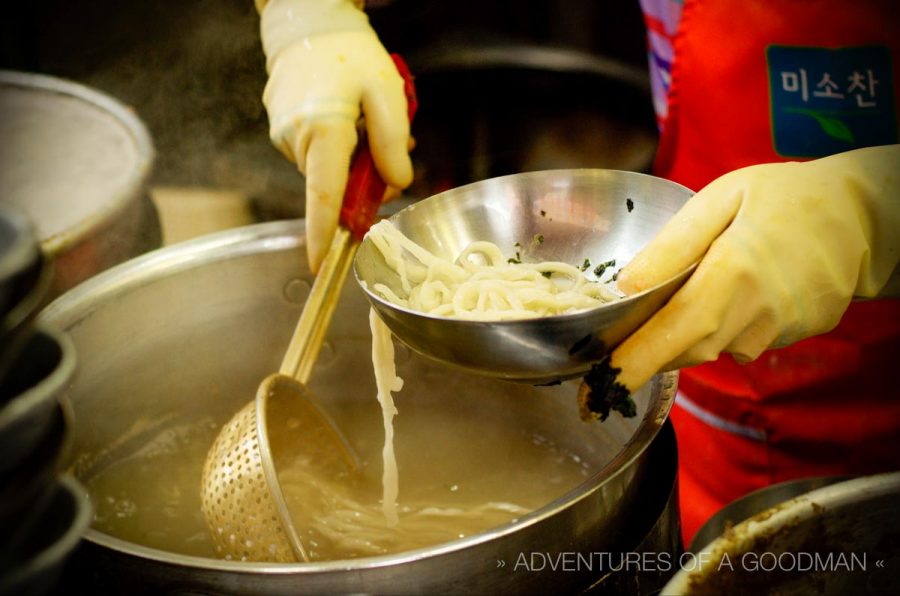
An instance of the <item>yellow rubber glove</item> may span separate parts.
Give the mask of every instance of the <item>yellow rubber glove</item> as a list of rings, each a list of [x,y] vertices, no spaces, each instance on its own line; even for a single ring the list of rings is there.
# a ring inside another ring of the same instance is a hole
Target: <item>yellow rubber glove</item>
[[[412,167],[408,152],[409,126],[403,80],[362,11],[349,0],[256,0],[261,12],[261,34],[269,75],[263,98],[270,119],[270,136],[275,146],[296,165],[306,179],[306,212],[307,252],[311,269],[316,272],[327,251],[336,228],[352,155],[357,142],[357,121],[362,113],[373,158],[380,175],[389,187],[404,188],[412,182]]]
[[[731,353],[739,361],[752,361],[768,348],[782,346],[834,329],[853,297],[877,297],[895,272],[900,258],[900,144],[856,150],[808,162],[766,164],[739,169],[722,176],[697,193],[661,231],[618,275],[618,287],[629,294],[657,285],[697,260],[700,264],[686,283],[653,317],[613,351],[608,362],[614,379],[599,380],[596,391],[625,390],[632,393],[659,371],[681,368],[716,359],[721,352]]]

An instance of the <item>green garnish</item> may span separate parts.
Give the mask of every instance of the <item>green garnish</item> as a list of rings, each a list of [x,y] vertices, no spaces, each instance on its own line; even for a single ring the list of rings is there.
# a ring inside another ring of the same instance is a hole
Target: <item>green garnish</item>
[[[627,389],[617,381],[622,369],[611,368],[608,357],[593,366],[584,379],[584,384],[588,390],[579,391],[579,412],[583,420],[597,420],[604,421],[612,411],[616,411],[624,417],[628,418],[636,416],[636,405]]]
[[[613,259],[600,264],[594,269],[594,273],[598,278],[602,276],[605,272],[607,268],[615,266],[616,262],[615,259]]]

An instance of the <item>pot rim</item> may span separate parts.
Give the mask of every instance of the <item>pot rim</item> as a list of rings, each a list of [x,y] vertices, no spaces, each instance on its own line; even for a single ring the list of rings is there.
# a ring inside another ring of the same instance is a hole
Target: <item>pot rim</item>
[[[657,374],[652,380],[660,389],[656,407],[649,408],[632,437],[606,465],[584,481],[558,498],[516,520],[464,538],[398,553],[352,559],[304,563],[257,563],[225,560],[174,553],[129,542],[90,528],[84,535],[87,540],[103,547],[144,559],[191,568],[246,574],[311,574],[388,567],[438,557],[510,535],[542,522],[590,496],[627,469],[643,454],[664,424],[674,401],[678,371]],[[300,247],[305,243],[304,220],[297,219],[254,224],[211,234],[152,251],[101,273],[60,296],[44,309],[39,317],[63,329],[69,329],[120,294],[157,281],[176,272],[180,273],[208,264],[239,257]]]

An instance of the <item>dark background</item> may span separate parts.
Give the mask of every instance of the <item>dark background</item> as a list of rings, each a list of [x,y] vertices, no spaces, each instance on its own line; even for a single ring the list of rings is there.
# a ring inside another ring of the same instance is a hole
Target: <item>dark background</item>
[[[259,37],[259,17],[251,0],[47,0],[40,2],[7,2],[0,25],[0,68],[39,72],[79,81],[106,92],[133,107],[148,126],[158,152],[152,184],[237,188],[251,197],[265,218],[302,216],[303,182],[295,169],[269,144],[266,115],[260,98],[266,77]],[[645,36],[638,1],[590,0],[541,1],[483,0],[476,2],[428,0],[371,0],[366,11],[388,50],[402,53],[413,66],[428,67],[416,58],[451,47],[474,47],[513,43],[535,47],[572,49],[583,55],[611,57],[643,73],[646,69]],[[509,78],[460,76],[420,81],[421,112],[413,131],[419,141],[416,177],[426,179],[415,192],[425,194],[478,177],[507,173],[523,167],[519,156],[494,159],[476,168],[466,165],[479,150],[494,154],[515,150],[531,141],[523,133],[538,126],[539,117],[574,115],[576,129],[583,119],[576,115],[609,96],[609,81],[597,81],[598,77],[541,77],[517,72]],[[627,92],[616,106],[599,108],[606,113],[624,109],[646,129],[653,118],[648,97]],[[485,134],[472,131],[475,111],[487,122],[487,134],[495,140],[474,147],[472,135]],[[585,97],[578,105],[559,104],[559,97]],[[510,103],[517,110],[515,123],[509,120]],[[585,153],[582,139],[576,141],[575,153]]]

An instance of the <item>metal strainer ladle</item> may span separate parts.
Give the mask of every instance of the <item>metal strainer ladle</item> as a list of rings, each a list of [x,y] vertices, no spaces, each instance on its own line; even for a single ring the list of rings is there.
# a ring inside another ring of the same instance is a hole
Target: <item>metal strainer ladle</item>
[[[327,475],[351,475],[358,467],[356,458],[343,435],[317,401],[307,384],[357,247],[374,219],[386,187],[378,174],[368,147],[363,139],[354,157],[341,210],[340,225],[305,304],[278,373],[270,375],[259,386],[255,399],[244,407],[225,424],[207,454],[201,482],[201,507],[218,554],[229,559],[266,562],[309,561],[309,556],[288,509],[277,474],[280,455],[301,450],[306,464]],[[391,55],[404,80],[410,121],[417,107],[411,75],[401,57]]]
[[[339,253],[354,252],[346,249],[337,252],[330,250],[322,269],[314,284],[279,371],[266,377],[258,388],[255,399],[247,404],[224,425],[208,453],[203,470],[201,496],[202,509],[218,555],[231,559],[254,561],[288,562],[309,560],[283,496],[277,474],[275,459],[278,449],[300,451],[323,473],[338,474],[356,470],[356,460],[345,439],[330,417],[319,406],[317,400],[306,385],[346,273],[346,265],[341,266]]]

